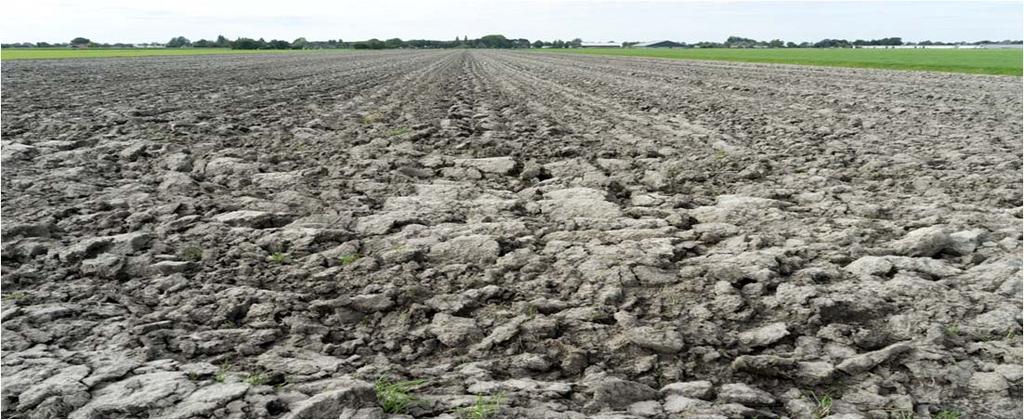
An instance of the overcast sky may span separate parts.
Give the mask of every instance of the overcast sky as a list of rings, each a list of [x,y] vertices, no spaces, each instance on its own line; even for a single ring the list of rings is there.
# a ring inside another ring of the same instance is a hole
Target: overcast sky
[[[155,2],[140,0],[91,0],[87,1],[34,0],[5,2],[6,15],[0,36],[4,42],[65,42],[80,35],[97,42],[163,42],[179,34],[191,39],[246,36],[292,40],[301,36],[310,40],[388,38],[446,40],[465,35],[471,38],[498,32],[509,37],[547,40],[581,38],[587,41],[631,41],[665,39],[689,42],[707,40],[722,41],[730,34],[764,40],[775,38],[791,41],[815,41],[824,38],[867,39],[901,35],[906,41],[1002,40],[1023,38],[1024,1],[912,2],[817,2],[621,0],[386,0],[355,1],[303,0],[232,0],[222,1],[176,0]]]

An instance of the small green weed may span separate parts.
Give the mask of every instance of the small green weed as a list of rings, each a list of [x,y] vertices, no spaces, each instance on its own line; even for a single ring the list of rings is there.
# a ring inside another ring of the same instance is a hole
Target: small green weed
[[[944,330],[947,335],[950,336],[959,336],[960,334],[960,328],[958,324],[951,324],[946,326]]]
[[[724,150],[719,149],[715,151],[714,155],[714,159],[720,161],[725,159],[728,157],[728,153]]]
[[[17,301],[23,300],[29,296],[23,291],[17,291],[11,292],[3,295],[3,300],[9,300],[15,302],[19,302]]]
[[[267,384],[268,378],[266,374],[262,372],[257,372],[253,373],[246,377],[245,382],[251,385],[256,386]]]
[[[367,114],[362,117],[362,123],[368,125],[374,124],[375,123],[381,120],[382,116],[378,114]]]
[[[399,127],[401,128],[396,128],[391,130],[388,134],[391,136],[400,136],[408,133],[411,132],[411,129],[407,127]]]
[[[960,419],[962,414],[962,413],[957,410],[953,409],[943,409],[937,413],[934,417],[936,419]]]
[[[276,264],[286,264],[288,261],[288,255],[284,253],[280,252],[274,252],[270,257],[270,261]]]
[[[346,255],[339,257],[339,263],[342,265],[349,265],[353,263],[359,259],[361,255],[355,254],[349,254],[351,255]]]
[[[475,403],[471,406],[459,409],[458,413],[460,417],[470,419],[486,419],[493,418],[497,414],[504,399],[504,395],[499,394],[491,397],[477,396]]]
[[[889,411],[888,414],[890,418],[897,419],[913,419],[913,412],[906,410],[898,410],[894,411]]]
[[[822,418],[826,417],[830,415],[833,402],[832,397],[828,394],[823,394],[819,397],[816,393],[812,392],[810,394],[811,397],[817,405],[814,411],[814,416],[817,418]]]
[[[1012,327],[1008,329],[1007,333],[1004,338],[1007,341],[1013,343],[1017,343],[1021,340],[1017,337],[1016,329]]]
[[[216,382],[223,383],[227,378],[227,376],[233,365],[225,363],[219,367],[218,371],[214,374],[214,379]]]
[[[411,405],[419,399],[409,394],[411,389],[426,382],[422,380],[413,380],[393,383],[383,377],[379,377],[375,384],[375,390],[378,401],[385,413],[400,414],[404,414]]]

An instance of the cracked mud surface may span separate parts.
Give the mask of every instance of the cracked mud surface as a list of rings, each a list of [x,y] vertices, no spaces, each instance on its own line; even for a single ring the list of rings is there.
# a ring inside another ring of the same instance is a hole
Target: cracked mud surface
[[[1020,78],[561,55],[477,50],[10,62],[3,65],[2,412],[4,417],[384,417],[371,385],[376,379],[419,380],[408,416],[457,416],[479,396],[502,397],[493,415],[504,417],[813,417],[817,416],[934,417],[945,411],[971,417],[1021,417],[1022,90]],[[834,400],[825,410],[815,397]]]

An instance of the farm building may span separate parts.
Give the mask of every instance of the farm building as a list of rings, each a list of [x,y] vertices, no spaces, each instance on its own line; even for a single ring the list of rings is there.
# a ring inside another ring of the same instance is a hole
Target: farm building
[[[674,48],[683,47],[683,44],[672,41],[666,40],[659,40],[657,41],[653,41],[632,45],[633,48]]]
[[[621,47],[621,44],[614,42],[611,41],[607,42],[584,42],[580,44],[580,48],[617,48]]]
[[[984,44],[978,45],[978,48],[985,49],[1020,49],[1024,48],[1024,44],[1017,43],[1015,44]]]

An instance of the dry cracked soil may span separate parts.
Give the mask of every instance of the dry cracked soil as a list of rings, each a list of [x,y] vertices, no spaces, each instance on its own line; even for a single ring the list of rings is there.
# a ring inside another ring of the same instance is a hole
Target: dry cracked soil
[[[8,62],[2,68],[2,417],[486,417],[1021,417],[1022,93],[1021,78],[469,50]],[[375,381],[400,383],[378,396]]]

